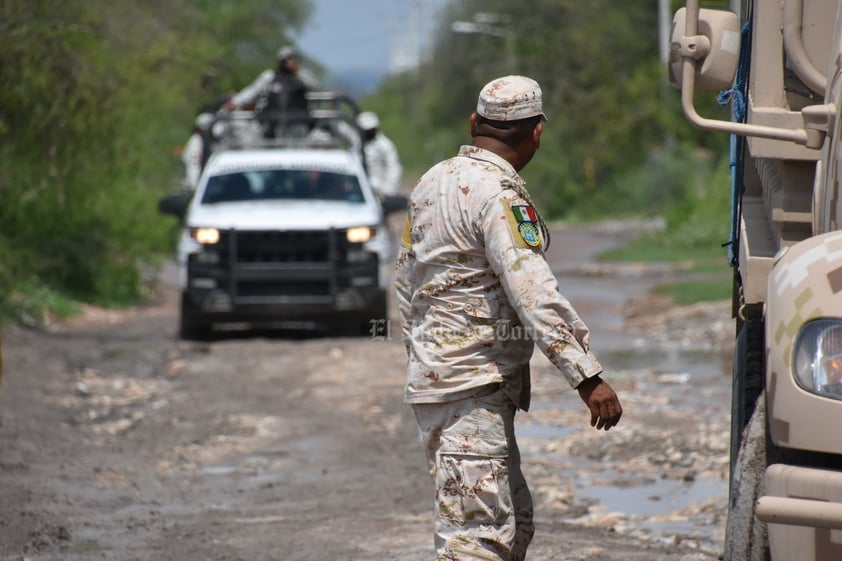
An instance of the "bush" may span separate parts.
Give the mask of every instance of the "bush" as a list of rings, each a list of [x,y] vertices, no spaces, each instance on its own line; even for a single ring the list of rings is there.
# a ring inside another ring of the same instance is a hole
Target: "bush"
[[[274,51],[284,40],[285,30],[302,25],[310,11],[307,0],[242,0],[236,3],[216,3],[203,0],[112,2],[105,0],[9,0],[3,3],[0,25],[0,149],[0,316],[17,317],[65,307],[61,299],[68,297],[101,304],[122,305],[137,301],[144,295],[139,266],[155,262],[170,251],[175,223],[157,213],[156,200],[177,186],[182,166],[175,149],[188,139],[197,108],[235,85],[243,85],[274,59]]]

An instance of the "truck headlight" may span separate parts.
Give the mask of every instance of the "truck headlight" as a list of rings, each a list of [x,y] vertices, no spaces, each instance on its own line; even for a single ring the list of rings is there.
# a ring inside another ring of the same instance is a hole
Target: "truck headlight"
[[[191,237],[201,244],[213,245],[219,242],[220,236],[219,230],[215,228],[199,227],[201,228],[195,228],[191,230]]]
[[[368,227],[355,227],[347,230],[347,241],[351,243],[361,243],[366,242],[376,235],[376,228]]]
[[[802,327],[796,339],[793,356],[793,368],[796,381],[802,388],[812,393],[842,401],[842,319],[828,319],[811,320]]]

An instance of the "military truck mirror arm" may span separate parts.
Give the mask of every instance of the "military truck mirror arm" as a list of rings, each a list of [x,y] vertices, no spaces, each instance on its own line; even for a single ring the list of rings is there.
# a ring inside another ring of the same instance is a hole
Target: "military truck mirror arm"
[[[828,134],[834,134],[832,129],[838,107],[833,103],[808,106],[802,109],[801,113],[805,124],[805,129],[808,136],[808,140],[806,146],[820,148]]]
[[[792,142],[812,148],[820,148],[826,135],[826,125],[823,129],[812,113],[827,115],[831,112],[835,114],[835,106],[827,105],[817,111],[807,107],[802,113],[808,125],[803,129],[789,129],[704,118],[696,110],[694,104],[694,93],[698,60],[704,57],[704,46],[698,37],[699,7],[699,0],[687,0],[684,36],[683,40],[673,40],[673,48],[678,49],[682,64],[681,101],[684,114],[690,123],[701,129],[732,134]],[[828,118],[828,123],[833,120]]]
[[[671,48],[678,51],[679,55],[683,58],[689,58],[697,61],[707,56],[710,51],[710,42],[709,38],[703,35],[696,35],[694,36],[684,36],[679,38],[671,44]]]

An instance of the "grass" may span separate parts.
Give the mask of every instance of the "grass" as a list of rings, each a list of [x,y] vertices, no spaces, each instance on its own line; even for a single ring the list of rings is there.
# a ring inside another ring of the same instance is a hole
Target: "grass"
[[[602,253],[598,258],[603,261],[658,263],[670,263],[679,272],[696,278],[665,283],[655,287],[652,292],[659,295],[667,296],[677,305],[684,306],[702,302],[716,301],[730,298],[732,289],[732,272],[727,262],[727,254],[725,249],[715,244],[692,246],[684,246],[669,242],[669,236],[662,234],[658,236],[646,237],[632,241],[625,245]]]
[[[7,299],[0,303],[0,322],[4,320],[29,325],[42,325],[47,314],[51,314],[60,319],[65,319],[77,315],[80,310],[79,303],[60,292],[56,291],[36,280],[28,282],[21,282],[11,293]]]
[[[668,283],[657,286],[652,292],[670,297],[676,305],[685,306],[701,302],[709,302],[731,298],[732,284],[731,277],[724,279],[693,280]]]
[[[716,245],[692,246],[688,247],[672,244],[666,244],[657,236],[636,239],[623,246],[603,252],[599,257],[600,260],[609,261],[634,262],[655,262],[678,263],[686,261],[692,261],[710,267],[721,266],[723,270],[728,268],[726,254],[726,250]]]

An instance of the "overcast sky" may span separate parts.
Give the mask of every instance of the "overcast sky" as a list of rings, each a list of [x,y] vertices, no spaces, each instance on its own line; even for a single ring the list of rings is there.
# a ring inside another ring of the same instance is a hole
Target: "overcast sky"
[[[434,30],[434,20],[436,13],[449,0],[314,0],[315,10],[310,22],[299,38],[299,45],[303,52],[319,61],[333,74],[346,74],[350,72],[362,72],[383,75],[415,62]]]

